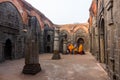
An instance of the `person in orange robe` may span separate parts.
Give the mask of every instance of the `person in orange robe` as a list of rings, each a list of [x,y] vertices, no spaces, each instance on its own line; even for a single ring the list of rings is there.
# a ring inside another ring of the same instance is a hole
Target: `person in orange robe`
[[[76,46],[74,49],[74,54],[77,54],[77,50],[78,50]]]
[[[78,53],[81,54],[85,54],[83,50],[83,45],[81,43],[78,48]]]
[[[71,43],[68,47],[70,52],[71,55],[73,52],[74,47]]]

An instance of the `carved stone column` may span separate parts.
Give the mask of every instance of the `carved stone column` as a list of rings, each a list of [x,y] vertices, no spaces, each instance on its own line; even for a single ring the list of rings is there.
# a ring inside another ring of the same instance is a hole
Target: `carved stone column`
[[[37,22],[35,17],[33,17],[29,19],[31,19],[30,22],[31,20],[30,24],[31,22],[31,27],[30,25],[27,31],[26,29],[26,35],[25,39],[26,37],[25,42],[25,65],[23,69],[23,73],[26,74],[33,74],[33,75],[41,71],[41,68],[39,62],[39,39],[38,41],[39,37],[38,39],[38,33],[36,31],[37,27],[36,29],[37,26],[34,25],[38,23],[35,22]]]
[[[23,73],[26,74],[35,74],[39,72],[40,70],[41,72],[41,68],[39,62],[39,54],[38,56],[39,52],[38,53],[39,50],[37,46],[39,45],[37,44],[33,41],[28,41],[25,48],[26,52],[25,50],[25,65],[23,69]]]
[[[52,58],[53,60],[57,60],[61,59],[61,57],[59,51],[59,28],[57,27],[55,27],[54,36],[54,52]]]

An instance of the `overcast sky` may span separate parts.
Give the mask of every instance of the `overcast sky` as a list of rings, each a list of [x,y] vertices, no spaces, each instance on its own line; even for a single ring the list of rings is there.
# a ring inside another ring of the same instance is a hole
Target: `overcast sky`
[[[25,0],[28,2],[33,6],[39,10],[41,12],[47,17],[55,24],[62,24],[77,23],[84,23],[88,21],[89,13],[89,8],[91,4],[92,0]]]

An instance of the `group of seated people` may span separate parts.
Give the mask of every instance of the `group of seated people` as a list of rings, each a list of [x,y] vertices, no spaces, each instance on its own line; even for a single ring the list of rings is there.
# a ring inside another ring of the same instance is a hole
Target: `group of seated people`
[[[70,54],[82,54],[80,55],[85,54],[83,47],[83,44],[79,44],[78,46],[73,46],[73,44],[69,44],[67,48],[67,53]]]

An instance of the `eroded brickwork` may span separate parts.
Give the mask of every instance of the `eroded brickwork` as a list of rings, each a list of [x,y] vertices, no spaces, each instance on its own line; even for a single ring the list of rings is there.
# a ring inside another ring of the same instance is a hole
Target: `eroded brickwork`
[[[0,62],[1,62],[7,59],[16,59],[24,57],[25,51],[25,39],[26,39],[25,37],[26,31],[29,31],[29,27],[32,25],[36,25],[32,27],[38,26],[36,28],[36,30],[37,28],[36,33],[40,33],[38,34],[39,42],[38,41],[39,48],[39,53],[42,52],[41,48],[45,48],[40,45],[43,43],[44,39],[43,40],[41,32],[44,32],[44,28],[45,26],[43,25],[47,24],[49,29],[54,29],[54,24],[46,17],[39,11],[33,7],[28,3],[24,0],[0,0],[0,36],[1,34],[0,39]],[[36,24],[31,22],[30,19],[33,15],[34,17],[35,15],[37,22]],[[52,35],[51,33],[50,38],[53,39],[53,34]],[[49,45],[51,45],[50,42]],[[44,33],[43,36],[45,35]],[[52,52],[52,49],[51,50]]]
[[[84,49],[85,51],[89,51],[89,37],[88,28],[88,24],[86,23],[82,24],[70,24],[62,25],[58,26],[60,27],[60,52],[64,53],[63,52],[64,48],[63,50],[64,45],[65,45],[69,46],[67,45],[71,43],[74,45],[77,45],[77,43],[80,38],[84,40]]]
[[[115,0],[93,0],[93,2],[96,1],[97,11],[96,9],[97,14],[96,19],[96,25],[97,25],[96,27],[98,31],[97,30],[98,35],[97,40],[98,38],[98,44],[97,42],[98,48],[98,53],[94,52],[94,50],[90,50],[92,51],[98,56],[96,56],[98,60],[99,61],[105,64],[106,66],[106,71],[107,71],[109,76],[111,80],[120,80],[120,52],[119,54],[120,46],[119,41],[120,41],[119,37],[120,33],[119,34],[120,30],[119,32],[120,18],[119,17],[120,11],[120,2],[119,0],[113,1]],[[93,38],[94,40],[94,36],[92,36],[90,40],[91,42]],[[91,24],[93,24],[93,21],[90,21],[92,22],[88,22]],[[90,29],[92,29],[93,26],[90,25]],[[91,34],[94,34],[94,31],[91,31]],[[95,47],[96,46],[91,46],[91,48]],[[93,10],[90,10],[90,14],[92,11]]]

